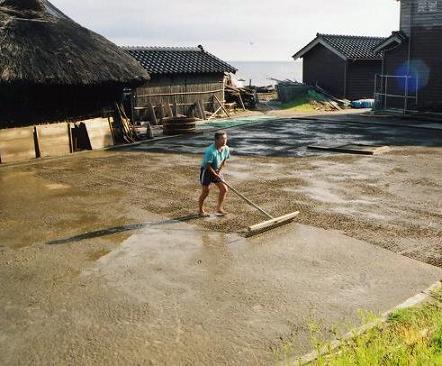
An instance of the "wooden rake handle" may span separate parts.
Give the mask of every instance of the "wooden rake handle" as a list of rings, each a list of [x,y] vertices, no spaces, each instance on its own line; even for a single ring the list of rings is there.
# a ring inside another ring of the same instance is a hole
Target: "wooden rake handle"
[[[260,207],[251,201],[249,199],[239,192],[233,187],[224,180],[221,180],[222,183],[226,185],[229,189],[245,201],[250,205],[258,210],[264,215],[273,221],[274,217],[268,213]]]

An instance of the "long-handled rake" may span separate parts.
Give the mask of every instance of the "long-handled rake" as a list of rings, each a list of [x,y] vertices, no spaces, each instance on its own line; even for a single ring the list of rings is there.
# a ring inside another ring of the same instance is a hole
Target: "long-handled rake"
[[[223,180],[222,182],[233,192],[245,201],[250,205],[258,210],[269,219],[258,224],[247,227],[246,236],[252,236],[292,222],[296,216],[298,216],[300,212],[298,211],[294,212],[278,217],[274,217],[261,208],[246,197],[229,184]]]

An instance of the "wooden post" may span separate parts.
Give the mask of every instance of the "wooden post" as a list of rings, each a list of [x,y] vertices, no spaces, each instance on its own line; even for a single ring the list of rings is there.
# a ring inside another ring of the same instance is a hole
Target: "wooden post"
[[[174,100],[172,108],[173,116],[176,117],[178,116],[178,107],[176,101],[177,100]]]
[[[41,156],[40,148],[39,143],[39,136],[37,127],[34,126],[34,134],[33,132],[34,137],[35,155],[36,158],[40,158]]]
[[[164,106],[165,106],[165,111],[166,117],[173,117],[173,113],[170,105],[167,101]]]
[[[158,121],[156,117],[155,110],[154,106],[149,102],[147,105],[148,115],[149,120],[155,125],[158,125]]]
[[[67,125],[68,130],[69,144],[70,153],[72,153],[74,152],[73,139],[71,123],[68,122]],[[113,131],[111,123],[110,122],[110,126],[114,143],[115,145],[115,140]]]
[[[132,91],[130,96],[131,104],[131,117],[133,124],[135,121],[135,108],[137,100],[137,93],[136,89],[134,93],[134,91]]]
[[[200,100],[199,99],[196,103],[197,108],[199,113],[199,117],[204,120],[206,120],[205,114],[202,101]]]
[[[246,110],[241,94],[240,90],[238,93],[239,98],[243,111],[247,111]]]
[[[158,104],[157,107],[156,107],[159,113],[159,118],[162,119],[165,117],[164,108],[163,104]]]

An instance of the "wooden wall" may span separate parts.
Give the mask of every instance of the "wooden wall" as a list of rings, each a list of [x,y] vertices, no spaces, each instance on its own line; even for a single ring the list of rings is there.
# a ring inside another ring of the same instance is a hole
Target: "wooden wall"
[[[442,26],[442,0],[401,0],[400,29],[408,35],[410,35],[412,27],[434,27],[434,26],[438,27]],[[423,4],[420,8],[419,3]],[[424,11],[419,11],[419,10],[427,9]],[[431,6],[432,11],[429,10]]]
[[[374,83],[375,75],[381,73],[382,69],[382,61],[363,61],[349,62],[347,69],[347,87],[346,98],[352,100],[367,98],[373,98],[374,90]]]
[[[408,43],[404,44],[385,52],[383,62],[383,69],[382,74],[389,75],[398,75],[401,68],[402,68],[408,57]],[[404,93],[404,83],[402,80],[388,79],[388,94],[403,95]],[[404,102],[403,98],[387,97],[387,108],[397,108],[402,109],[404,106]],[[414,101],[410,98],[410,103],[409,108],[416,108]]]
[[[303,57],[303,70],[304,74],[303,79],[304,83],[313,85],[317,84],[335,96],[341,98],[346,98],[353,100],[363,98],[372,98],[374,89],[374,78],[377,73],[381,73],[382,67],[382,61],[348,61],[344,60],[322,45],[318,45]]]
[[[341,58],[331,51],[319,44],[303,57],[303,79],[304,83],[312,85],[318,84],[321,87],[337,97],[341,98],[345,96],[345,83],[346,61]]]
[[[442,111],[442,26],[440,27],[413,27],[411,30],[410,39],[411,45],[407,42],[390,51],[385,51],[383,73],[390,75],[406,75],[409,61],[410,61],[410,71],[412,75],[417,75],[419,79],[418,104],[416,105],[409,103],[409,109],[415,109],[429,111]],[[393,92],[403,94],[403,87],[400,83],[390,91]]]
[[[112,120],[105,118],[96,118],[75,123],[65,122],[15,128],[10,128],[0,129],[0,164],[13,163],[38,158],[62,156],[84,149],[98,149],[113,145],[114,143],[110,126]],[[79,144],[79,139],[87,140],[87,144]]]
[[[418,73],[420,86],[419,92],[418,109],[427,110],[442,111],[442,26],[438,27],[415,27],[412,29],[411,42],[411,54],[412,70]]]
[[[168,94],[181,93],[208,92],[218,90],[215,94],[222,102],[224,99],[223,86],[224,76],[223,72],[214,74],[185,74],[163,75],[151,75],[151,80],[145,85],[136,89],[134,100],[134,107],[145,107],[149,102],[154,106],[161,104],[177,104],[178,113],[187,114],[188,110],[196,101],[201,100],[204,104],[205,109],[209,111],[213,111],[213,93],[201,94],[167,96]]]

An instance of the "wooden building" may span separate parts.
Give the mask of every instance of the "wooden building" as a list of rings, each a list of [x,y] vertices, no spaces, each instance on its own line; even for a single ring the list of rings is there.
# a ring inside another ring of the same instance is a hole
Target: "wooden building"
[[[30,125],[38,123],[95,117],[101,115],[105,109],[113,109],[115,101],[121,100],[123,87],[140,85],[150,78],[148,74],[136,62],[117,46],[96,33],[84,28],[72,20],[46,0],[0,0],[0,128],[22,125]]]
[[[402,110],[442,111],[442,0],[400,0],[400,30],[395,32],[375,48],[376,52],[384,54],[382,72],[377,79],[376,92],[377,108],[382,109],[398,108]]]
[[[78,150],[99,148],[115,143],[119,137],[118,116],[114,117],[116,110],[116,102],[121,102],[124,88],[142,85],[149,79],[149,75],[140,65],[117,46],[99,35],[79,25],[46,0],[0,0],[0,163],[8,163],[35,158],[68,154]]]
[[[151,77],[149,82],[135,90],[133,102],[133,106],[139,118],[153,120],[153,113],[158,118],[170,114],[170,109],[175,109],[175,113],[186,114],[199,103],[205,111],[214,111],[217,107],[217,100],[224,102],[224,81],[226,73],[236,73],[235,68],[206,51],[202,46],[192,48],[162,47],[123,47],[124,50],[141,64]]]
[[[335,96],[341,98],[346,98],[352,100],[363,98],[373,98],[374,83],[375,75],[381,72],[382,64],[382,57],[373,51],[373,48],[386,38],[378,37],[370,37],[335,35],[320,34],[318,33],[316,38],[293,56],[295,60],[303,57],[303,82],[310,85],[318,85]]]

